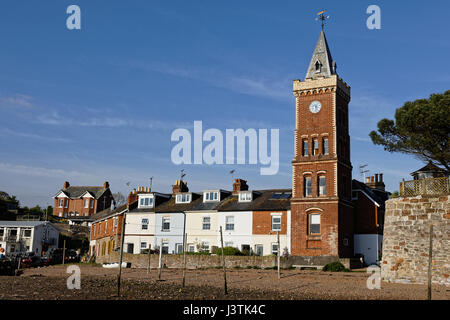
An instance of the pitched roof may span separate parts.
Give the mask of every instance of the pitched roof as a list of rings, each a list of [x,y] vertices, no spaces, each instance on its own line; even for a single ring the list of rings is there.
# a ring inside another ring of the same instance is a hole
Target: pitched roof
[[[329,77],[333,74],[336,74],[336,71],[333,65],[336,66],[332,58],[328,45],[325,34],[322,29],[320,34],[313,53],[306,75],[306,79],[316,79],[320,76],[325,77]],[[321,66],[320,72],[316,72],[316,63],[318,60]]]
[[[136,209],[131,212],[156,211],[154,212],[165,213],[188,211],[242,211],[258,211],[289,210],[290,206],[290,196],[293,190],[289,189],[273,189],[271,190],[253,190],[253,200],[248,202],[238,202],[238,195],[234,195],[230,192],[222,191],[221,201],[207,202],[203,202],[203,197],[201,193],[192,193],[192,201],[189,203],[176,203],[176,197],[172,196],[168,201],[156,206],[155,210],[141,209]],[[287,197],[285,198],[272,198],[275,193],[281,194],[285,193]]]
[[[360,190],[366,194],[369,198],[371,201],[375,202],[378,206],[382,206],[386,200],[388,200],[390,192],[374,189],[359,181],[353,179],[352,182],[352,190],[357,191],[355,190]]]
[[[125,205],[122,205],[112,211],[111,210],[110,208],[103,210],[91,216],[92,221],[96,222],[94,221],[102,220],[109,217],[117,214],[127,209],[127,204],[123,204]],[[139,202],[135,201],[130,204],[130,210],[131,210],[138,206],[137,205],[137,203]]]
[[[0,226],[3,227],[36,227],[36,226],[48,224],[49,225],[54,226],[51,222],[45,221],[0,221]]]
[[[446,172],[445,170],[435,165],[430,161],[425,166],[411,173],[411,175],[413,175],[420,172]]]
[[[69,198],[74,199],[80,198],[84,193],[89,192],[95,199],[99,199],[109,188],[105,188],[102,186],[69,186],[68,188],[64,188],[59,191],[61,191],[65,193]]]
[[[248,202],[239,202],[237,195],[233,195],[227,198],[219,207],[219,211],[267,211],[280,210],[284,211],[290,209],[290,202],[292,191],[291,189],[273,189],[269,190],[255,190],[253,196],[253,200]],[[285,194],[284,198],[279,197],[278,195],[274,197],[275,194]]]

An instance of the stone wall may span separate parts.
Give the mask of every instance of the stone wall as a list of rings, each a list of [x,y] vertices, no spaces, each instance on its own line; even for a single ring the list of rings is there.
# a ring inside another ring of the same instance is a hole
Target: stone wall
[[[257,266],[261,268],[272,267],[276,266],[276,256],[225,256],[226,267],[229,268],[239,267],[244,268],[248,266]],[[221,256],[209,255],[188,255],[186,257],[186,266],[188,269],[207,268],[222,266],[222,260]],[[123,262],[131,262],[131,268],[147,268],[148,264],[148,254],[133,254],[123,253]],[[183,255],[164,254],[166,255],[162,255],[162,265],[168,268],[183,268]],[[95,258],[97,263],[102,263],[119,262],[119,252],[112,252],[111,256],[107,255]],[[158,266],[159,256],[156,254],[151,254],[150,261],[151,268],[157,268]]]
[[[384,281],[396,282],[427,283],[429,255],[430,224],[433,224],[432,282],[450,285],[450,196],[433,197],[417,196],[418,197],[397,198],[386,201],[386,207],[382,256],[381,274]]]

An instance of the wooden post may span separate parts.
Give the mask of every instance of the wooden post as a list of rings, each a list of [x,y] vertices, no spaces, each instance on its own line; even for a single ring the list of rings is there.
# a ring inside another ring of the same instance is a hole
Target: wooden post
[[[66,240],[64,240],[63,245],[63,252],[62,263],[64,266],[65,262],[65,252],[66,244]]]
[[[118,297],[120,297],[121,276],[122,270],[123,253],[125,230],[125,223],[126,215],[124,211],[123,215],[121,233],[121,239],[120,252],[119,265],[118,284],[117,282],[118,288]],[[129,207],[129,206],[128,206],[127,211],[128,213]]]
[[[149,272],[151,265],[150,267],[151,261],[151,244],[149,244],[148,253],[148,263],[147,270],[147,274],[149,274]]]
[[[183,258],[183,275],[182,286],[184,289],[185,285],[186,269],[186,255],[187,237],[187,233],[185,233],[184,238]]]
[[[159,265],[158,263],[159,272],[158,277],[159,281],[161,280],[161,276],[162,260],[162,249],[163,239],[161,238],[160,248],[159,253]]]
[[[221,246],[222,261],[223,265],[224,283],[224,292],[226,296],[228,292],[227,289],[226,271],[225,261],[224,254],[223,238],[222,227],[223,226],[220,226],[220,230]]]
[[[433,230],[433,226],[431,223],[430,227],[430,231],[429,248],[429,257],[428,276],[428,300],[431,300],[432,298],[432,246]]]
[[[277,263],[278,275],[278,279],[280,279],[280,242],[279,231],[277,231]]]

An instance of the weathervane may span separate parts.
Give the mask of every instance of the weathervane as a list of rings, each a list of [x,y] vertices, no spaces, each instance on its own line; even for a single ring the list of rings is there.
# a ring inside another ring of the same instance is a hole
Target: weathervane
[[[329,19],[331,17],[329,16],[325,16],[324,14],[326,10],[323,10],[316,14],[320,17],[316,17],[315,21],[316,20],[317,21],[321,20],[321,23],[322,31],[324,30],[325,20]]]

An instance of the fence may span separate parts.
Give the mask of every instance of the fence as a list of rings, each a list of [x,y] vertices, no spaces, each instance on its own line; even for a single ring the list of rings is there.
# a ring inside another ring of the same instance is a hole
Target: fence
[[[449,177],[440,177],[438,178],[427,178],[419,180],[405,181],[400,182],[400,196],[405,197],[411,197],[421,195],[438,195],[449,194],[450,192]]]

